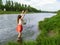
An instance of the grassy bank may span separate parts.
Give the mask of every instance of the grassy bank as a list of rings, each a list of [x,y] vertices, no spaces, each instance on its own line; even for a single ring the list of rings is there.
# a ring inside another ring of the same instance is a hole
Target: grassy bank
[[[0,14],[19,14],[21,12],[15,11],[0,11]]]
[[[41,21],[38,23],[39,25],[38,24],[39,30],[41,30],[41,32],[37,38],[36,41],[24,42],[21,44],[20,44],[16,42],[10,42],[6,44],[9,45],[60,45],[60,11],[59,11],[56,13],[58,14],[50,18],[45,18],[45,20],[43,21]]]
[[[6,44],[4,45],[36,45],[36,42],[34,41],[27,41],[29,42],[26,41],[21,43],[17,42],[11,42],[13,41],[9,42]]]
[[[22,11],[18,12],[20,11],[0,11],[0,14],[20,14],[21,12]],[[28,14],[31,13],[40,13],[38,12],[27,12]]]
[[[39,24],[39,29],[41,29],[41,33],[37,38],[37,44],[40,45],[38,44],[43,45],[60,45],[60,11],[58,11],[56,16],[50,17],[52,18],[45,18],[45,20],[44,21],[40,21]]]
[[[21,12],[17,11],[1,11],[0,9],[0,14],[18,14],[22,12],[20,11]],[[55,12],[44,12],[40,11],[42,12],[26,12],[29,13],[57,13]]]

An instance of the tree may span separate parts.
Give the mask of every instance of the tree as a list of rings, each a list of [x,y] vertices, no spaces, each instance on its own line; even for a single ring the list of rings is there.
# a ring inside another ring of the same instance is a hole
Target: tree
[[[14,8],[15,6],[15,11],[18,11],[19,9],[19,5],[16,1],[15,4]]]
[[[0,0],[0,10],[3,10],[3,4],[2,0]]]
[[[6,0],[6,2],[5,7],[6,11],[17,11],[28,10],[30,12],[36,12],[40,11],[36,9],[37,8],[31,7],[29,4],[28,6],[25,4],[21,4],[17,2],[14,2],[10,0]]]
[[[14,4],[12,0],[11,3],[11,11],[14,11]]]
[[[6,2],[5,7],[7,11],[11,10],[11,1],[10,0],[8,1],[6,0]]]
[[[29,4],[27,8],[29,12],[33,12],[33,10],[32,10],[30,5]]]

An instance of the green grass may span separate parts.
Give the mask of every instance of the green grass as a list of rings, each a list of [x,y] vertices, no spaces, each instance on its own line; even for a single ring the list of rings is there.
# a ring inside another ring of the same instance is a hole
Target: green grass
[[[0,11],[0,14],[20,14],[21,12],[22,11],[18,12],[20,11]],[[31,13],[29,14],[34,13],[39,13],[37,12],[27,12],[28,14]]]
[[[41,34],[37,37],[36,42],[37,40],[37,45],[40,45],[38,44],[43,45],[60,45],[60,11],[58,11],[56,16],[54,16],[50,18],[45,18],[45,20],[43,21],[41,21],[37,24],[40,24],[38,26],[41,31]],[[59,13],[59,14],[58,15],[58,13]]]
[[[11,42],[13,41],[9,42],[5,45],[36,45],[36,42],[32,41],[30,41],[26,42],[26,41],[21,43],[17,42]]]
[[[19,14],[21,12],[15,11],[0,11],[0,14]]]

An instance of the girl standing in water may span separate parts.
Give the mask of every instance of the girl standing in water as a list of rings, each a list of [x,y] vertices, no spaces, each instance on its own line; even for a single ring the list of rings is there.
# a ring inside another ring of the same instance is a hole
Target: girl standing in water
[[[18,15],[17,20],[17,25],[16,29],[18,33],[18,39],[16,40],[20,40],[20,39],[22,35],[23,25],[22,26],[24,15],[25,17],[25,13],[28,11],[23,12],[25,11],[22,11],[21,15]]]

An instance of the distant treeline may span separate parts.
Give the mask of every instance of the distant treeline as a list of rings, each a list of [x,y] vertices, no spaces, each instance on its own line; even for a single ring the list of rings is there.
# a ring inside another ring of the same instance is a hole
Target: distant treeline
[[[9,11],[17,11],[28,10],[30,12],[40,12],[42,10],[37,10],[36,8],[29,6],[31,5],[22,4],[17,2],[9,1],[11,0],[6,0],[6,2],[7,3],[3,4],[2,0],[0,0],[0,10],[4,11],[2,10]],[[18,1],[19,0],[17,0],[17,1]]]
[[[57,13],[57,11],[41,11],[41,13]]]

